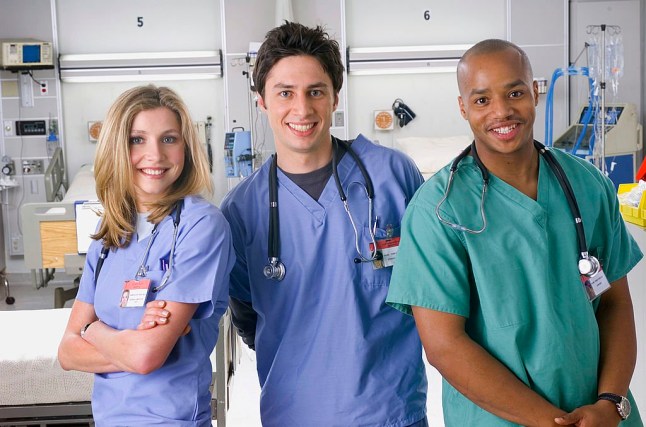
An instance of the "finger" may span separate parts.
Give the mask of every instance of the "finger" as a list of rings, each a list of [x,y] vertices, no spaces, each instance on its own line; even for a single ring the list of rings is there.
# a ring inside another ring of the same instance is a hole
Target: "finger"
[[[581,416],[580,415],[576,410],[572,412],[564,415],[560,417],[555,418],[555,422],[560,425],[571,425],[575,424],[581,420]]]
[[[157,318],[162,317],[166,318],[170,316],[170,312],[167,310],[158,308],[154,307],[156,308],[146,308],[146,309],[142,318],[150,317]]]
[[[143,321],[135,328],[138,330],[143,330],[150,329],[156,326],[158,324],[154,321]]]
[[[147,309],[150,308],[164,308],[166,304],[166,301],[164,300],[155,300],[148,302],[146,305]]]

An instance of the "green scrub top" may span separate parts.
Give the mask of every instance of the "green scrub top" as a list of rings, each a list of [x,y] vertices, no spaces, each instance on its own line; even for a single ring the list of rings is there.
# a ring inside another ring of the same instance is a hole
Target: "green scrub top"
[[[420,188],[408,207],[402,224],[401,243],[387,299],[393,307],[410,314],[413,305],[467,317],[466,333],[504,364],[522,381],[553,404],[567,411],[596,401],[600,342],[595,313],[598,302],[590,303],[580,280],[577,265],[579,255],[573,216],[563,191],[547,162],[540,156],[538,194],[536,202],[492,174],[485,200],[486,230],[478,235],[458,231],[440,222],[434,211],[445,192],[449,171],[447,166]],[[643,255],[628,232],[620,215],[614,186],[592,164],[554,149],[554,154],[570,180],[582,215],[589,252],[599,259],[610,283],[627,275]],[[481,227],[480,205],[482,182],[480,171],[470,156],[460,162],[449,196],[440,209],[443,218],[476,230]],[[514,425],[480,408],[443,381],[443,407],[446,426],[493,426]],[[632,397],[633,414],[621,427],[643,425]]]

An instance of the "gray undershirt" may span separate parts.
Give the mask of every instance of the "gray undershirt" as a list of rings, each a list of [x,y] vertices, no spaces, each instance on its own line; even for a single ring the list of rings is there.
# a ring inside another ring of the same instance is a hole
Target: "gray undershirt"
[[[307,173],[299,174],[290,173],[283,171],[284,174],[315,200],[318,200],[328,181],[332,174],[332,159],[328,164],[321,168]],[[341,161],[344,154],[345,156],[345,151],[339,148],[336,153],[337,157],[337,163]]]

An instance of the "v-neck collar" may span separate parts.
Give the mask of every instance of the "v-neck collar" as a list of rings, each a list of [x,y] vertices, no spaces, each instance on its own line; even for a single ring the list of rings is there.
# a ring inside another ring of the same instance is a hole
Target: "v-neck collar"
[[[340,196],[335,184],[333,176],[330,176],[318,200],[315,200],[301,188],[292,181],[285,173],[278,169],[277,174],[279,186],[281,186],[292,194],[295,200],[306,208],[315,219],[322,222],[325,218],[326,210],[336,201],[340,200]],[[337,166],[337,171],[342,185],[347,187],[347,180],[353,170],[356,166],[352,157],[347,153],[341,159]],[[358,152],[362,149],[362,144],[356,140],[352,144],[352,148]]]

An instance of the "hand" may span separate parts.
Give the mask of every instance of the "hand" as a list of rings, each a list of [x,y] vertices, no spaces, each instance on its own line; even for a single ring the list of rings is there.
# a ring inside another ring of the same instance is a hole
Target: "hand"
[[[600,400],[594,404],[580,407],[569,413],[555,419],[555,422],[559,425],[572,425],[580,427],[614,427],[618,426],[621,420],[614,403],[608,401]]]
[[[137,330],[150,329],[158,325],[166,324],[169,320],[170,312],[164,309],[166,302],[162,300],[149,301],[146,305],[146,309],[142,318],[139,325],[137,326]]]
[[[164,325],[169,322],[171,313],[165,309],[166,302],[162,300],[155,300],[146,304],[146,309],[140,323],[137,327],[137,330],[151,329],[158,325]],[[181,335],[187,335],[191,330],[191,326],[188,324]]]

